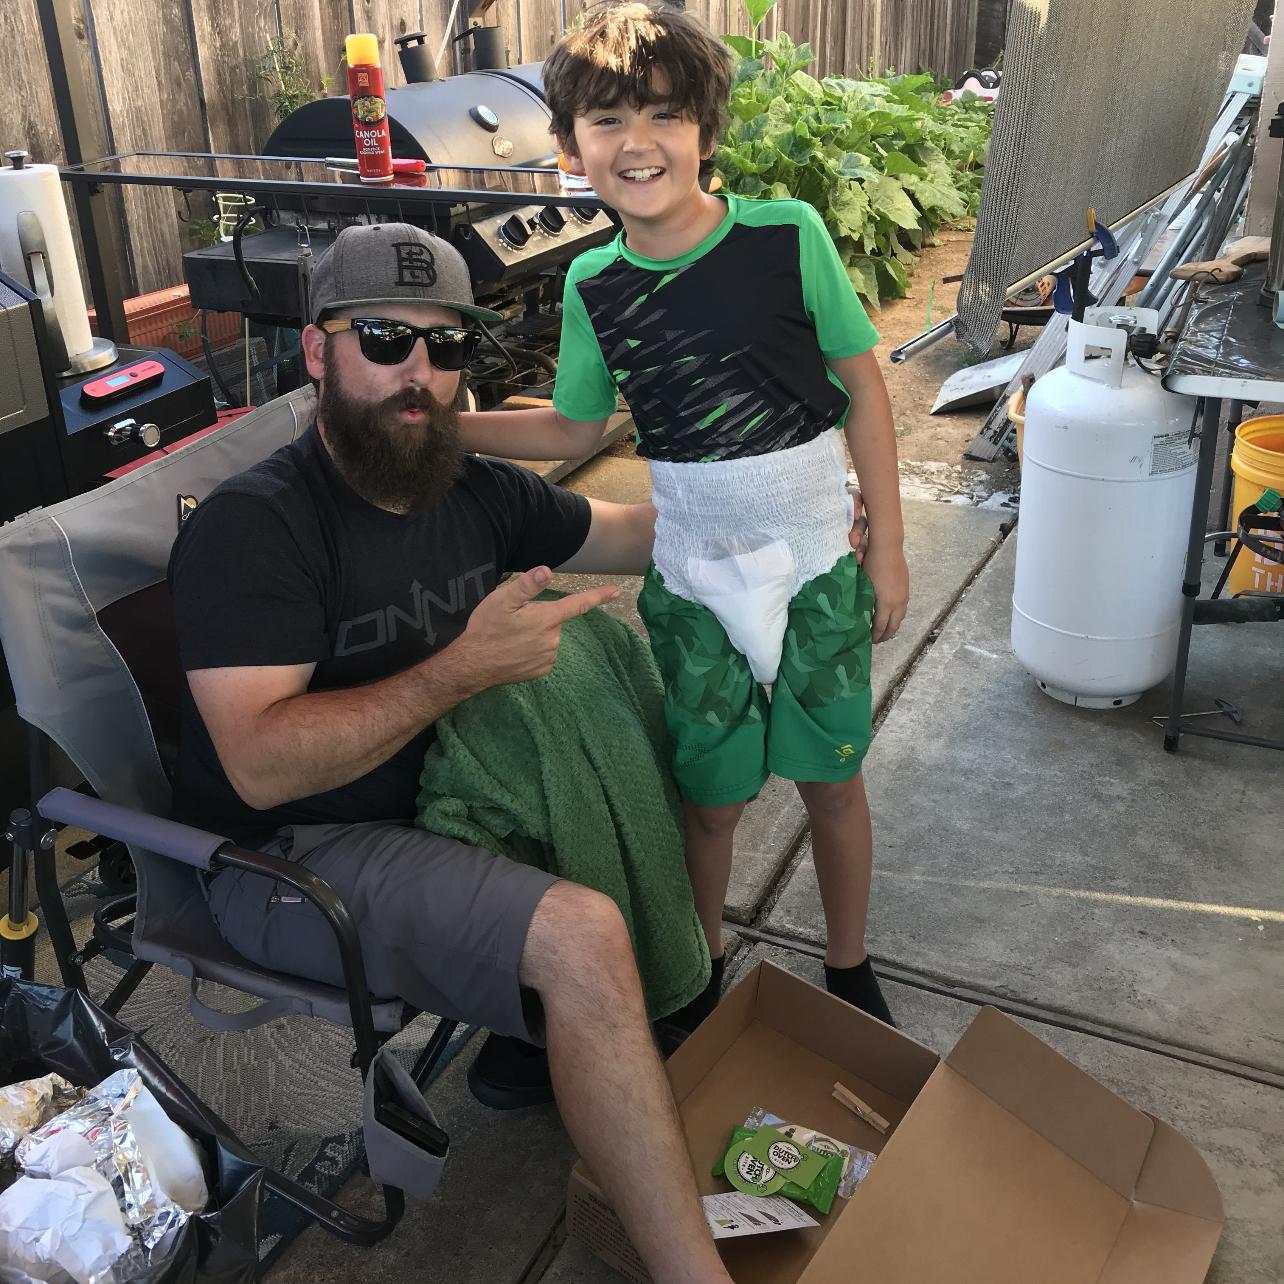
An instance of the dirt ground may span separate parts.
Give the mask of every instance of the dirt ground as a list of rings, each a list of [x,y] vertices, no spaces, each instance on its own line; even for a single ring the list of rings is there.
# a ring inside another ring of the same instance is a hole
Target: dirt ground
[[[951,336],[900,365],[891,364],[888,353],[954,312],[959,283],[943,283],[942,277],[963,273],[971,250],[972,232],[946,229],[939,234],[940,245],[924,249],[911,275],[910,292],[905,299],[888,301],[870,315],[882,338],[876,349],[892,401],[904,492],[915,497],[1005,507],[1015,503],[1016,463],[1001,459],[990,465],[964,459],[962,454],[985,419],[985,408],[932,416],[929,412],[943,381],[973,359],[967,349]],[[610,448],[609,455],[632,456],[632,443],[627,439]],[[1038,332],[1023,329],[1017,348],[1031,344]]]

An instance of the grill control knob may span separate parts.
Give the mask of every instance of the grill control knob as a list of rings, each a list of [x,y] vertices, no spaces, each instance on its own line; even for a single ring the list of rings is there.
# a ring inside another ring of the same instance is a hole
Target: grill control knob
[[[572,207],[572,212],[576,219],[585,224],[593,222],[597,218],[599,211],[595,209],[578,207]]]
[[[113,445],[120,445],[132,442],[139,442],[148,449],[153,449],[159,445],[161,437],[160,429],[153,423],[139,424],[134,418],[125,418],[104,429],[105,438]]]
[[[512,250],[520,250],[526,245],[530,238],[530,231],[519,215],[512,215],[502,223],[498,231],[499,240]]]
[[[566,218],[561,210],[553,206],[547,206],[542,208],[537,217],[538,224],[548,235],[557,235],[562,232],[566,224]]]

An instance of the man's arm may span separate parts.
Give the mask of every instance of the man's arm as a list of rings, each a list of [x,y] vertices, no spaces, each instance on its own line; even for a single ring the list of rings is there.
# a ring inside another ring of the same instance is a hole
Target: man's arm
[[[476,607],[462,636],[440,652],[398,674],[360,687],[308,693],[313,664],[192,670],[187,676],[192,694],[230,783],[246,804],[260,811],[348,784],[383,763],[424,728],[469,697],[492,686],[528,680],[548,674],[556,657],[562,624],[618,596],[618,589],[600,586],[548,604],[532,601],[552,579],[548,567],[538,567],[500,585]]]
[[[909,595],[909,576],[903,548],[904,530],[901,510],[895,433],[889,396],[873,350],[857,356],[833,359],[828,364],[844,384],[851,402],[845,426],[846,439],[859,480],[868,528],[868,547],[861,562],[875,589],[876,605],[871,634],[875,643],[892,638],[905,616]]]
[[[579,421],[567,418],[551,406],[544,408],[460,413],[461,444],[466,451],[510,459],[537,460],[583,459],[593,453],[600,441],[607,422],[605,418]]]
[[[590,498],[590,527],[585,541],[573,556],[555,569],[566,572],[635,575],[644,574],[651,559],[654,536],[655,510],[651,504],[621,504]]]

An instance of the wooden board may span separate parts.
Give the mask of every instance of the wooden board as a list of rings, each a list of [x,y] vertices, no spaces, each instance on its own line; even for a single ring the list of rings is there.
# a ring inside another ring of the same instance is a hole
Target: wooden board
[[[278,35],[276,9],[272,0],[220,0],[219,5],[193,4],[191,10],[200,79],[206,106],[206,121],[209,150],[224,153],[260,154],[277,121],[269,98],[271,83],[259,74],[268,56],[270,42]]]
[[[189,34],[189,16],[185,0],[90,0],[112,143],[117,151],[153,150],[206,151],[208,140],[191,70],[198,62]],[[183,282],[177,210],[183,205],[177,193],[163,188],[125,187],[123,196],[136,292],[145,293]]]
[[[346,94],[346,69],[343,63],[345,37],[352,30],[348,0],[276,0],[282,36],[297,39],[310,83],[319,97]]]

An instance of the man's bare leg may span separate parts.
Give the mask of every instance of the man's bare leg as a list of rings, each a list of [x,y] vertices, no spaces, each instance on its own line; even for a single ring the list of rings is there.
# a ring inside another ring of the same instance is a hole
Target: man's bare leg
[[[703,1216],[677,1111],[652,1039],[630,938],[615,903],[595,892],[565,882],[554,885],[541,901],[531,921],[521,966],[521,979],[542,998],[553,1085],[566,1129],[620,1218],[656,1284],[730,1284]],[[622,1152],[628,1152],[628,1165],[618,1163]]]

